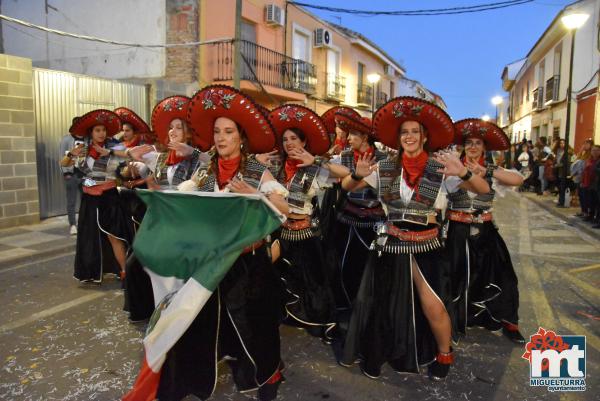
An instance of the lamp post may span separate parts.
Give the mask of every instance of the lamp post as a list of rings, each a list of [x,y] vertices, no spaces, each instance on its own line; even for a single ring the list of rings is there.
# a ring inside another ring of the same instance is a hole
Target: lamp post
[[[575,39],[577,29],[583,26],[589,17],[589,15],[585,13],[575,11],[567,12],[561,17],[561,21],[567,30],[571,31],[571,51],[570,56],[569,79],[566,98],[567,107],[565,123],[565,147],[562,158],[562,169],[559,184],[559,194],[558,207],[566,207],[565,202],[565,196],[567,185],[567,178],[569,174],[570,164],[569,150],[571,106],[572,90],[573,67],[574,61]]]
[[[503,98],[500,96],[494,96],[491,100],[492,103],[495,107],[496,113],[495,117],[495,121],[498,126],[500,126],[498,119],[498,111],[499,105],[503,103]]]
[[[376,97],[375,88],[376,84],[380,81],[381,77],[380,75],[376,73],[372,73],[372,74],[367,75],[367,81],[371,84],[372,88],[372,106],[371,110],[372,112],[371,117],[373,120],[373,117],[375,109],[375,95]]]

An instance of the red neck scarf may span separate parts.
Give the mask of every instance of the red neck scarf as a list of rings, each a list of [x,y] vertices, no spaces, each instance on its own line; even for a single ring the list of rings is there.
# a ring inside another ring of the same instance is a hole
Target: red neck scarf
[[[94,147],[94,145],[101,146],[99,147],[104,147],[105,142],[98,143],[92,142],[92,143],[89,147],[88,156],[92,157],[95,160],[102,156],[98,153]]]
[[[334,142],[334,145],[337,146],[340,150],[340,151],[345,149],[347,146],[347,140],[339,138],[336,138]]]
[[[136,134],[131,140],[127,141],[123,140],[122,142],[125,147],[127,148],[131,148],[137,146],[141,142],[142,136]]]
[[[302,161],[294,159],[288,158],[287,157],[285,164],[284,169],[285,167],[285,175],[286,183],[288,183],[294,176],[299,168],[298,165],[302,163]]]
[[[185,160],[185,157],[179,156],[177,155],[175,150],[169,150],[168,156],[165,163],[169,166],[175,165],[179,163],[184,160]]]
[[[359,158],[365,155],[369,155],[370,156],[372,155],[374,150],[373,148],[369,146],[367,150],[363,152],[362,152],[355,150],[353,151],[354,155],[354,164],[356,165],[357,162]]]
[[[235,175],[239,169],[241,159],[241,155],[233,159],[225,160],[220,157],[218,159],[218,184],[220,189],[223,189]]]
[[[411,189],[417,187],[423,174],[428,158],[427,152],[423,151],[415,157],[409,157],[405,154],[402,155],[402,165],[404,173],[404,179],[407,184]]]

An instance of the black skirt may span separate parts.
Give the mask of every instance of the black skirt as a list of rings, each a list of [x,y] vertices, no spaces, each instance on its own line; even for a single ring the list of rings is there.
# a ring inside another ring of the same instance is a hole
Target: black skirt
[[[506,322],[517,325],[519,301],[518,281],[507,246],[492,221],[481,224],[469,224],[451,221],[449,225],[447,244],[448,257],[451,262],[453,297],[451,317],[453,321],[453,335],[455,339],[460,334],[465,334],[467,323],[480,314],[488,312],[491,318],[498,322]]]
[[[155,308],[155,303],[152,285],[150,278],[137,258],[136,259],[135,253],[131,253],[127,258],[126,269],[126,274],[124,286],[125,291],[124,296],[124,310],[129,312],[129,319],[134,322],[146,320],[150,318]]]
[[[78,230],[74,268],[74,277],[81,281],[91,281],[100,283],[104,273],[119,273],[120,269],[106,235],[111,235],[125,242],[127,247],[130,248],[133,238],[133,226],[131,220],[122,205],[117,188],[105,191],[101,196],[93,196],[83,192],[79,211]]]
[[[281,257],[276,265],[289,295],[286,304],[286,309],[289,316],[301,325],[312,326],[324,326],[328,332],[335,324],[335,302],[325,269],[325,264],[320,237],[314,237],[298,241],[291,241],[279,239],[281,246]]]
[[[238,391],[248,391],[258,388],[270,379],[277,371],[280,365],[280,348],[279,323],[285,313],[283,307],[283,289],[280,281],[274,271],[266,250],[266,245],[252,252],[242,255],[236,261],[186,332],[169,351],[161,372],[157,398],[162,401],[169,400],[178,401],[191,394],[203,399],[210,398],[216,385],[218,361],[226,356],[236,359],[228,360]]]
[[[372,376],[378,376],[382,365],[387,362],[394,370],[401,372],[419,373],[419,365],[431,364],[437,353],[437,345],[429,324],[421,308],[419,298],[413,285],[410,254],[393,254],[371,251],[354,306],[344,346],[342,364],[348,366],[360,360],[364,370]],[[422,276],[445,306],[449,305],[450,297],[449,265],[445,262],[442,249],[414,255]]]

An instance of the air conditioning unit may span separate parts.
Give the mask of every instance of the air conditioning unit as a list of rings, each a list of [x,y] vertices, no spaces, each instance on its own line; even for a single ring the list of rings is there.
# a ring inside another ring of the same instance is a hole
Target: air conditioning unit
[[[384,66],[384,73],[385,75],[393,77],[395,74],[395,69],[392,65],[388,64]]]
[[[314,47],[331,47],[332,45],[332,36],[331,32],[326,29],[322,28],[319,28],[314,31]]]
[[[284,14],[281,8],[274,4],[267,4],[265,10],[265,20],[268,25],[283,26],[284,24]]]

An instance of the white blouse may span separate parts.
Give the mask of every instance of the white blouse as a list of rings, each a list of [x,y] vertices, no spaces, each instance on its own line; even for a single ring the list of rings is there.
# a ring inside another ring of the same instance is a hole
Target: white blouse
[[[311,199],[318,195],[319,191],[320,191],[327,187],[331,186],[329,176],[329,170],[325,168],[319,168],[318,172],[313,181],[311,187],[307,192],[306,196]],[[305,202],[303,209],[296,206],[288,204],[290,213],[306,215],[311,216],[313,212],[313,207],[311,202]],[[287,189],[289,190],[290,181]]]

